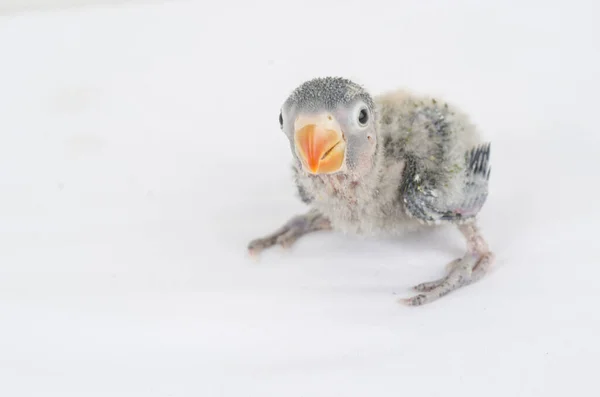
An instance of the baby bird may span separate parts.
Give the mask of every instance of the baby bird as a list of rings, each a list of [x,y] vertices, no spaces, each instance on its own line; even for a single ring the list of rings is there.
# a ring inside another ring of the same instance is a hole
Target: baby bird
[[[399,90],[373,97],[359,85],[347,79],[336,77],[324,77],[307,81],[295,89],[283,104],[279,116],[280,127],[289,140],[293,159],[293,171],[300,198],[311,208],[308,212],[294,217],[272,234],[249,242],[248,250],[255,255],[266,248],[276,245],[289,246],[301,236],[315,231],[329,230],[373,236],[382,235],[400,235],[408,231],[445,224],[454,224],[466,239],[467,253],[448,264],[448,274],[439,280],[422,283],[413,288],[419,293],[403,302],[415,306],[431,302],[459,288],[478,281],[493,263],[493,256],[476,223],[477,216],[487,198],[490,172],[490,144],[481,141],[479,133],[464,114],[449,104],[430,97],[418,96]]]

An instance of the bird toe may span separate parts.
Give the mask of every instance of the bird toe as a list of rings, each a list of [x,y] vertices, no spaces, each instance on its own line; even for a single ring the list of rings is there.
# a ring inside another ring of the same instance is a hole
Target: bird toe
[[[408,298],[401,299],[400,302],[408,306],[419,306],[424,304],[428,302],[428,298],[426,294],[421,294]]]
[[[445,279],[440,279],[442,280],[431,281],[433,282],[427,282],[421,283],[413,287],[413,291],[414,290],[418,292],[428,292],[434,289],[440,285],[444,280]]]

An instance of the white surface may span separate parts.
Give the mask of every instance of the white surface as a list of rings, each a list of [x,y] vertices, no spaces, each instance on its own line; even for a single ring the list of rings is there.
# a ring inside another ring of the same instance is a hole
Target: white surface
[[[40,12],[61,10],[93,7],[103,7],[109,5],[119,5],[131,3],[166,3],[170,1],[179,1],[177,0],[0,0],[0,14],[9,14],[27,12]]]
[[[0,396],[287,396],[598,396],[597,368],[600,351],[598,223],[598,100],[600,57],[598,7],[594,2],[498,2],[495,6],[464,2],[399,2],[396,6],[366,2],[338,5],[322,2],[292,6],[265,3],[209,8],[200,3],[136,6],[4,17],[0,24]],[[352,77],[375,92],[402,86],[441,95],[467,109],[493,143],[492,192],[480,222],[499,259],[493,273],[482,281],[423,308],[404,308],[396,299],[411,295],[410,286],[442,275],[444,265],[465,249],[457,232],[437,231],[394,241],[367,241],[327,233],[304,238],[289,254],[275,249],[264,254],[259,265],[246,258],[245,246],[250,239],[269,232],[302,209],[289,176],[289,147],[277,124],[279,106],[291,89],[306,78],[331,74]]]

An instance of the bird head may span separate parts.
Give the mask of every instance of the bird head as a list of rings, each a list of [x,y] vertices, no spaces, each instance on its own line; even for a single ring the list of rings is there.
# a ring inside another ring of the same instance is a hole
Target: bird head
[[[361,174],[367,170],[373,162],[376,144],[376,123],[373,99],[362,87],[349,80],[335,77],[311,79],[297,87],[283,104],[279,118],[281,128],[288,137],[293,152],[305,171],[314,174],[356,173]]]

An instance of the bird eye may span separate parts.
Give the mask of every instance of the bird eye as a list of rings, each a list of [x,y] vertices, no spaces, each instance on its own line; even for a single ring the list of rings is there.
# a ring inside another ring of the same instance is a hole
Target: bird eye
[[[280,112],[279,117],[279,121],[281,128],[283,125],[283,121],[282,112]]]
[[[359,111],[358,121],[361,126],[365,126],[368,123],[369,117],[367,109],[363,108]]]

